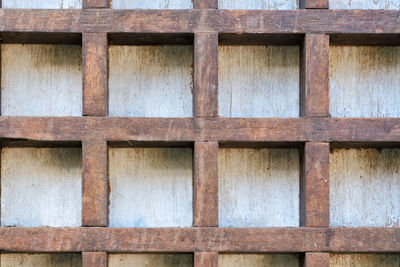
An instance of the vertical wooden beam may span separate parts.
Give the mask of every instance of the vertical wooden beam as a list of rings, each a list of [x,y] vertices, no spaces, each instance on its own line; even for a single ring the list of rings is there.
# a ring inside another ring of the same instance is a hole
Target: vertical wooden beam
[[[329,0],[300,0],[300,8],[303,9],[329,9]]]
[[[194,0],[194,8],[197,9],[217,9],[218,7],[218,0]]]
[[[301,62],[300,81],[300,110],[301,116],[312,117],[330,117],[329,108],[329,36],[324,34],[306,34],[302,45],[300,58]]]
[[[107,253],[103,252],[82,252],[82,267],[107,267],[108,263]]]
[[[82,201],[82,226],[89,226],[100,227],[108,225],[108,150],[107,141],[83,141],[83,170]]]
[[[195,142],[194,149],[194,227],[214,227],[218,226],[218,142]]]
[[[216,252],[195,252],[194,255],[194,267],[217,267],[218,265],[218,253]]]
[[[304,153],[302,160],[302,170],[300,180],[300,226],[311,227],[329,227],[329,166],[329,156],[330,150],[329,143],[309,142],[305,144]]]
[[[82,40],[83,50],[82,48],[83,68],[83,115],[90,116],[106,116],[108,108],[108,41],[106,33],[83,33]]]
[[[303,267],[329,267],[330,265],[330,257],[329,253],[305,253],[305,255]]]
[[[107,8],[109,7],[108,2],[108,0],[83,0],[83,7],[84,9],[91,8]]]
[[[196,33],[194,43],[194,112],[194,117],[213,117],[218,116],[218,33],[214,32],[212,33]]]

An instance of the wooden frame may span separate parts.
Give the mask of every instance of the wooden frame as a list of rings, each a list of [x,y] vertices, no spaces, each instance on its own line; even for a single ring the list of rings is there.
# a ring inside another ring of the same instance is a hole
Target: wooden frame
[[[303,0],[300,7],[308,10],[277,11],[257,10],[217,10],[217,0],[195,0],[193,10],[111,10],[106,0],[83,0],[83,10],[62,10],[0,9],[0,32],[3,43],[78,43],[82,35],[83,55],[83,117],[0,117],[0,136],[2,144],[40,145],[45,142],[83,142],[83,167],[82,228],[0,228],[0,250],[16,252],[83,252],[83,266],[107,266],[107,253],[162,252],[194,252],[194,267],[218,266],[218,252],[292,252],[305,253],[304,262],[306,267],[329,266],[329,252],[400,252],[400,228],[329,228],[329,145],[392,146],[400,144],[400,118],[331,118],[329,112],[329,43],[342,44],[379,44],[400,45],[400,11],[364,10],[359,11],[328,10],[328,0]],[[108,228],[108,195],[107,158],[108,142],[138,142],[144,145],[194,143],[194,227],[152,229],[130,228]],[[239,144],[243,146],[261,146],[304,145],[302,164],[300,208],[301,228],[218,228],[218,145],[226,143]],[[156,44],[161,43],[171,34],[182,42],[188,42],[194,33],[194,109],[192,118],[135,118],[107,117],[108,95],[108,44],[111,36],[141,34],[142,41]],[[228,43],[241,43],[243,35],[247,36],[246,42],[250,44],[266,43],[275,44],[295,43],[301,45],[300,108],[302,117],[290,119],[266,118],[218,118],[218,39]]]

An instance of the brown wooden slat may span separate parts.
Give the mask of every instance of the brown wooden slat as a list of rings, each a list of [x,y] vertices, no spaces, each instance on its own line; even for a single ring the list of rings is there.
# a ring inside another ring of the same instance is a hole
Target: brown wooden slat
[[[194,149],[194,226],[207,227],[218,226],[218,142],[195,142]]]
[[[83,70],[83,115],[90,116],[106,116],[108,108],[108,45],[107,34],[103,33],[83,33],[82,40],[83,50],[82,48]]]
[[[194,117],[213,117],[218,116],[218,33],[196,33],[194,43]]]
[[[312,227],[329,227],[329,156],[330,154],[329,143],[325,143],[308,142],[305,145],[302,163],[302,172],[300,180],[300,222],[301,226]]]
[[[301,54],[301,64],[300,87],[301,94],[300,95],[301,116],[312,117],[326,117],[330,116],[329,109],[329,36],[324,34],[306,34],[302,45]]]
[[[328,9],[329,7],[329,0],[300,0],[300,8],[311,9]]]
[[[108,8],[108,0],[83,0],[83,8]]]
[[[329,267],[330,265],[330,257],[329,253],[306,253],[305,256],[304,263],[304,267]]]
[[[218,253],[216,252],[195,252],[194,255],[194,267],[218,267]]]
[[[83,252],[82,255],[82,267],[107,267],[108,263],[108,260],[107,253],[101,252]]]
[[[82,145],[83,149],[83,171],[82,194],[82,224],[85,226],[108,226],[108,161],[107,163],[108,153],[107,143],[104,141],[84,141]]]
[[[218,7],[218,0],[194,0],[194,8],[197,9],[217,9]]]

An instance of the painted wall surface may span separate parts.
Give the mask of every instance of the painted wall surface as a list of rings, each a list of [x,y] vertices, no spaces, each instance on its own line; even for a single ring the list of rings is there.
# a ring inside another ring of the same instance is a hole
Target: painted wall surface
[[[219,227],[262,227],[285,226],[299,226],[299,151],[296,149],[220,149],[218,162],[219,170]]]
[[[82,8],[82,0],[2,0],[2,7],[5,8],[28,8],[49,9],[63,9],[78,8]]]
[[[131,267],[133,266],[138,267],[193,267],[193,254],[110,254],[108,258],[109,258],[108,267]]]
[[[112,0],[110,4],[112,8],[117,9],[134,9],[138,8],[145,9],[189,9],[193,8],[193,0]]]
[[[299,117],[299,47],[295,46],[219,46],[219,64],[218,68],[219,82],[219,115],[225,117]]]
[[[70,45],[32,45],[10,44],[3,44],[1,47],[2,54],[1,93],[1,111],[3,116],[82,116],[82,67],[81,56],[82,50],[80,46]]]
[[[382,149],[381,151],[374,149],[336,149],[331,153],[330,162],[330,221],[332,226],[367,227],[400,227],[400,149]]]
[[[240,1],[236,0],[219,0],[218,5],[219,9],[262,9],[281,10],[294,9],[298,8],[299,5],[298,0],[244,0]]]
[[[299,260],[296,255],[286,254],[219,254],[218,267],[241,267],[245,266],[258,267],[299,267]]]
[[[69,226],[74,227],[81,226],[81,197],[82,193],[81,184],[82,177],[81,148],[3,148],[1,155],[1,226],[17,226],[30,227],[49,226],[56,227]]]
[[[369,46],[355,47],[357,46],[330,46],[330,111],[332,116],[339,117],[400,117],[400,107],[398,104],[400,97],[400,46],[373,47]]]
[[[163,117],[188,117],[192,116],[192,94],[193,46],[110,46],[109,51],[109,116]]]
[[[192,226],[193,217],[192,204],[192,149],[186,148],[110,148],[109,153],[110,204],[110,211],[109,218],[111,227],[187,227]]]
[[[331,254],[330,267],[396,267],[400,266],[400,254]]]
[[[60,254],[62,253],[48,254],[1,254],[1,267],[31,267],[35,266],[46,267],[78,267],[82,266],[82,257],[80,253],[68,253]]]
[[[330,0],[329,5],[330,9],[400,9],[400,0]]]

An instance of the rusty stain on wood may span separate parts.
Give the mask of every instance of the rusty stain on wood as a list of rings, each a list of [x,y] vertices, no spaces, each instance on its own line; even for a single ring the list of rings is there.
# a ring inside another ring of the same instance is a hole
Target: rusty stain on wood
[[[240,267],[244,266],[259,267],[299,267],[299,260],[297,255],[289,254],[219,254],[218,267]]]
[[[295,9],[299,7],[299,0],[240,0],[242,1],[234,0],[219,0],[218,3],[218,8],[221,9],[261,9],[280,10]]]
[[[82,0],[2,0],[2,8],[30,8],[51,9],[63,9],[78,8],[82,8]]]
[[[109,260],[108,267],[128,267],[132,266],[139,267],[193,267],[193,254],[111,254],[109,256]]]
[[[69,253],[39,254],[16,254],[3,253],[1,256],[1,267],[29,267],[33,266],[48,267],[75,267],[82,266],[82,258],[80,253]]]
[[[332,9],[396,9],[400,9],[400,0],[329,0],[329,8]]]
[[[400,254],[331,254],[330,261],[330,267],[342,267],[346,266],[357,267],[396,267],[400,266]]]

